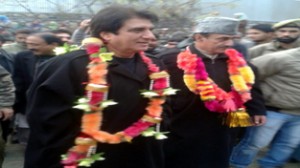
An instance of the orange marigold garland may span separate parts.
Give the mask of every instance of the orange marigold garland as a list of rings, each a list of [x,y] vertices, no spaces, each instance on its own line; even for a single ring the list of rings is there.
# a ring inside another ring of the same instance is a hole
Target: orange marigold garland
[[[65,168],[77,168],[77,166],[84,166],[88,167],[97,160],[104,160],[103,153],[95,154],[97,142],[113,144],[124,142],[131,142],[132,139],[140,135],[147,136],[155,136],[156,139],[163,139],[167,137],[161,132],[150,127],[160,123],[161,121],[161,115],[163,110],[162,105],[165,101],[166,96],[175,94],[176,90],[171,88],[169,85],[169,74],[164,71],[160,71],[158,67],[153,63],[151,59],[145,56],[143,52],[139,53],[144,63],[146,64],[149,71],[149,77],[151,81],[150,89],[146,90],[141,93],[144,97],[149,98],[149,102],[146,108],[146,113],[137,121],[122,131],[115,133],[111,133],[100,130],[102,121],[102,113],[105,108],[111,105],[118,104],[111,100],[107,100],[107,98],[109,87],[106,79],[108,62],[112,60],[113,53],[107,52],[105,48],[101,47],[101,42],[97,41],[97,45],[96,43],[87,44],[86,49],[88,54],[90,54],[90,62],[88,65],[88,69],[89,81],[86,87],[86,93],[85,97],[79,99],[77,104],[74,108],[82,109],[85,112],[82,118],[81,129],[81,133],[75,140],[75,144],[63,158],[62,162]]]
[[[181,52],[178,56],[177,62],[180,69],[184,70],[184,74],[183,78],[186,85],[192,93],[199,94],[201,99],[209,110],[213,112],[224,113],[228,113],[226,124],[231,127],[246,126],[250,126],[251,124],[249,115],[246,112],[244,105],[244,103],[251,99],[250,91],[254,82],[254,73],[243,58],[237,51],[233,49],[229,49],[224,52],[228,57],[228,71],[232,84],[232,88],[230,92],[225,92],[223,89],[219,88],[209,76],[205,68],[202,58],[197,56],[196,54],[192,54],[188,47],[185,51]]]

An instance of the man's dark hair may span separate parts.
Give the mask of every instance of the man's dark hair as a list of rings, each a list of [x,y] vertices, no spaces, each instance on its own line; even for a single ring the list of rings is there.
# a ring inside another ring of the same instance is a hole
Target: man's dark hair
[[[56,30],[50,31],[55,34],[64,33],[69,34],[71,37],[72,33],[72,32],[68,30],[64,29],[58,29]]]
[[[34,33],[32,30],[26,29],[20,29],[16,31],[15,30],[14,35],[21,34],[29,34],[27,35]]]
[[[46,33],[42,32],[44,33],[38,33],[32,34],[32,36],[36,36],[41,38],[45,40],[44,41],[48,44],[57,43],[59,47],[60,46],[64,46],[62,45],[64,44],[62,40],[56,36],[54,35],[56,34],[45,32]]]
[[[175,32],[174,32],[168,40],[168,42],[180,42],[187,38],[188,38],[188,37],[187,33],[179,31]]]
[[[274,28],[273,30],[272,25],[268,24],[256,24],[258,25],[254,25],[250,27],[250,29],[254,29],[262,31],[266,33],[273,32],[274,32]]]
[[[91,29],[91,36],[95,37],[99,37],[100,32],[111,32],[115,34],[117,34],[119,29],[123,26],[124,22],[132,18],[138,18],[147,19],[153,22],[154,23],[158,21],[158,17],[154,14],[148,11],[144,10],[137,10],[133,8],[130,7],[118,6],[119,5],[115,6],[108,7],[99,11],[92,19],[90,27]]]

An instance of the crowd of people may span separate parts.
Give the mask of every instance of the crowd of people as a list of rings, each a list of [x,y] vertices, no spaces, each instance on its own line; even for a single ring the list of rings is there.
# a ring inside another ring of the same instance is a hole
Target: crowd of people
[[[1,119],[0,156],[0,168],[5,156],[5,143],[10,140],[25,146],[24,168],[75,168],[83,166],[98,168],[246,168],[257,160],[260,168],[278,168],[293,160],[299,163],[300,159],[300,116],[300,56],[300,19],[289,19],[273,24],[262,24],[248,25],[247,18],[243,13],[239,13],[231,18],[218,16],[210,17],[199,20],[191,32],[174,32],[166,38],[166,33],[154,30],[159,18],[152,12],[124,6],[111,6],[103,9],[90,19],[83,20],[75,31],[62,28],[53,30],[41,31],[21,29],[14,32],[14,42],[7,43],[4,37],[0,36],[0,115]],[[262,149],[266,151],[264,156],[258,158],[257,153]]]

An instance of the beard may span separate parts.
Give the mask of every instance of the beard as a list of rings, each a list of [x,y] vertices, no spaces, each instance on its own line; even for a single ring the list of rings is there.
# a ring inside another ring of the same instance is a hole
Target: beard
[[[276,40],[282,43],[289,44],[295,42],[299,37],[299,36],[294,38],[292,37],[286,37],[280,38],[276,38]]]

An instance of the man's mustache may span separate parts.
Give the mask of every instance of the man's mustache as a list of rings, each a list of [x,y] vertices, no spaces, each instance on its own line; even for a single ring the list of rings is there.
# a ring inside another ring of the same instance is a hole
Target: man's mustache
[[[29,49],[30,51],[34,52],[35,51],[39,51],[35,49]]]

